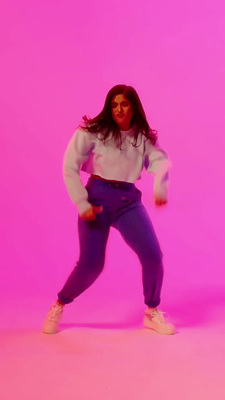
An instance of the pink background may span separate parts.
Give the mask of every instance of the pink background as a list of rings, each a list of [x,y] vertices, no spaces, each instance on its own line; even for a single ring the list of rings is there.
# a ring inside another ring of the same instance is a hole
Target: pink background
[[[224,133],[225,129],[224,94],[225,19],[223,0],[193,0],[185,2],[179,0],[97,1],[60,1],[40,0],[36,2],[26,0],[10,1],[2,0],[1,7],[0,101],[1,145],[1,279],[0,284],[1,306],[4,314],[3,328],[10,329],[13,315],[16,326],[30,325],[38,329],[48,308],[70,272],[78,256],[76,221],[78,212],[70,200],[62,179],[62,159],[67,144],[84,114],[95,116],[101,109],[107,92],[114,84],[123,83],[134,86],[139,94],[151,126],[158,130],[160,143],[168,153],[173,163],[170,188],[169,203],[165,208],[155,209],[152,199],[152,177],[143,172],[142,181],[137,183],[143,193],[143,200],[153,221],[164,253],[165,275],[161,308],[168,310],[179,327],[191,327],[212,322],[217,319],[224,304],[225,257],[224,252]],[[112,230],[109,240],[105,270],[97,282],[76,301],[81,323],[82,312],[88,309],[92,316],[108,322],[129,321],[140,320],[144,308],[142,294],[140,267],[136,257],[121,239],[118,233]],[[27,316],[28,305],[37,309],[39,303],[41,312],[37,320],[34,311]],[[25,308],[15,316],[14,308],[19,302]],[[105,310],[109,310],[112,317],[107,317]],[[71,323],[77,318],[71,314]]]
[[[138,4],[129,2],[100,2],[87,1],[77,6],[71,1],[62,2],[40,1],[35,4],[24,0],[19,3],[5,4],[1,27],[4,42],[1,53],[1,176],[1,221],[3,225],[1,244],[3,290],[8,296],[52,293],[53,297],[72,267],[77,255],[76,210],[68,197],[62,178],[62,158],[67,144],[83,114],[94,116],[102,108],[105,96],[110,87],[120,82],[133,85],[138,91],[152,127],[158,129],[160,143],[170,155],[174,166],[171,174],[170,197],[167,208],[155,210],[151,201],[152,193],[152,178],[144,173],[142,181],[139,185],[143,191],[145,204],[149,209],[165,254],[166,278],[165,285],[174,295],[182,286],[192,291],[197,286],[220,285],[224,278],[224,254],[223,250],[224,216],[223,208],[224,192],[223,184],[224,120],[224,14],[211,1],[192,2],[168,1],[151,2],[140,0]],[[128,292],[136,290],[136,259],[113,232],[108,250],[107,271],[100,282],[110,290],[115,286]],[[129,275],[129,285],[122,279],[118,281],[119,272]],[[112,292],[109,296],[113,302]]]

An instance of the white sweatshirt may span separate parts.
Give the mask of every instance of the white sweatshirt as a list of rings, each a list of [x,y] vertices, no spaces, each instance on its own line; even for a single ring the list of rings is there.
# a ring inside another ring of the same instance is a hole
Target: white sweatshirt
[[[168,174],[171,164],[165,152],[157,146],[152,145],[150,140],[144,141],[145,137],[140,134],[138,138],[137,147],[132,146],[133,138],[133,132],[131,128],[129,131],[121,131],[121,146],[119,147],[112,138],[108,138],[106,143],[98,139],[96,135],[79,128],[72,137],[67,147],[64,158],[63,169],[64,180],[71,199],[77,206],[80,215],[90,208],[90,204],[88,201],[88,194],[80,179],[79,172],[81,170],[91,174],[98,175],[104,179],[128,182],[134,183],[140,176],[144,166],[148,172],[154,175],[154,198],[167,199],[168,179]]]

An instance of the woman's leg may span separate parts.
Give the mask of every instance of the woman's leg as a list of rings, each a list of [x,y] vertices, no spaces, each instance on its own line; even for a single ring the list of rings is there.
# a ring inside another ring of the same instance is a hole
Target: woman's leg
[[[68,278],[62,290],[58,293],[58,297],[61,302],[65,304],[70,303],[90,286],[91,286],[100,274],[104,266],[106,245],[109,233],[110,227],[109,219],[106,212],[103,211],[101,214],[96,214],[96,221],[85,221],[78,217],[78,227],[80,250],[80,256],[76,266]]]
[[[157,307],[160,303],[160,297],[163,279],[163,271],[162,254],[154,229],[147,212],[141,201],[137,201],[126,208],[122,214],[117,219],[113,226],[119,230],[127,244],[132,248],[139,257],[142,267],[142,272],[143,288],[145,304],[150,307]]]
[[[103,269],[105,256],[105,250],[110,227],[109,219],[107,213],[103,211],[101,214],[96,214],[96,221],[84,221],[79,216],[78,223],[78,228],[80,247],[80,256],[79,261],[67,280],[64,286],[58,295],[58,300],[53,304],[48,313],[44,322],[42,330],[44,333],[51,334],[57,333],[59,329],[59,325],[63,312],[63,305],[71,302],[89,287],[97,278]]]

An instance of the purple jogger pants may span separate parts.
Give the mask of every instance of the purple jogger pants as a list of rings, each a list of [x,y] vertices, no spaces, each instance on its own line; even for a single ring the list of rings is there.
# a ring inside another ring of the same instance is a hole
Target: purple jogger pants
[[[71,303],[77,297],[89,287],[93,284],[102,271],[104,266],[106,245],[111,225],[119,231],[127,244],[132,248],[139,258],[142,268],[142,276],[144,299],[146,305],[152,307],[157,307],[160,302],[160,296],[163,279],[163,274],[162,253],[154,230],[148,214],[141,201],[141,192],[137,189],[133,183],[110,181],[96,178],[91,176],[86,186],[88,193],[90,203],[97,206],[103,206],[103,212],[96,215],[95,221],[85,221],[78,217],[78,227],[80,250],[80,257],[75,267],[68,278],[63,288],[58,294],[59,300],[65,304]]]

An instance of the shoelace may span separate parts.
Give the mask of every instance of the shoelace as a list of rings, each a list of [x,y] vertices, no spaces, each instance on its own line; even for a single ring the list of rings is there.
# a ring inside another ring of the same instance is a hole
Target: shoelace
[[[52,307],[51,308],[48,315],[48,320],[51,321],[57,321],[58,319],[58,315],[61,314],[62,310],[61,306],[60,308],[56,306],[54,306]]]
[[[150,314],[154,319],[155,317],[160,321],[158,322],[165,323],[165,317],[163,316],[167,313],[158,310],[153,310]]]

